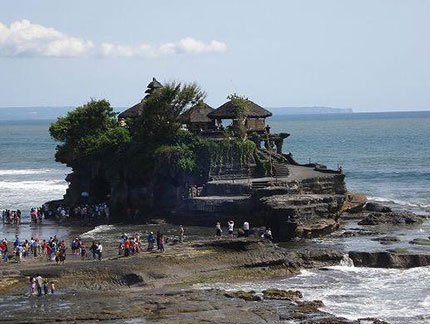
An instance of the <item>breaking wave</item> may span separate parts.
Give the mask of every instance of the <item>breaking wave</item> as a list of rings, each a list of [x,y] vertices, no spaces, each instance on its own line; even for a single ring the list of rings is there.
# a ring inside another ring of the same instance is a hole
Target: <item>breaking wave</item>
[[[0,170],[0,176],[15,175],[30,175],[43,174],[51,172],[51,170],[49,169],[2,169],[4,170]]]
[[[9,190],[32,190],[42,191],[65,190],[67,187],[67,183],[63,180],[43,180],[41,181],[0,181],[0,190],[4,189]]]
[[[410,207],[424,210],[425,211],[430,211],[430,204],[414,202],[407,201],[403,200],[386,198],[382,197],[375,197],[372,196],[368,197],[370,201],[385,203],[402,206],[405,207]]]
[[[100,225],[89,231],[82,234],[81,237],[84,238],[95,238],[96,235],[101,233],[105,232],[114,228],[114,225]]]

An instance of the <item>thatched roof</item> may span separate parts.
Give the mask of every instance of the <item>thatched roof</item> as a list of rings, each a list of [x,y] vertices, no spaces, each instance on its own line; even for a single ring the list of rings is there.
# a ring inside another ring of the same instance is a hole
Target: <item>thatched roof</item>
[[[183,113],[179,116],[180,121],[184,124],[195,123],[208,123],[212,121],[207,115],[211,112],[215,110],[204,102],[200,102]]]
[[[141,101],[130,108],[124,111],[118,115],[118,119],[133,118],[137,117],[138,116],[142,113],[143,107],[143,102]],[[155,79],[157,78],[153,78],[151,82],[150,82],[147,87],[148,89],[144,92],[148,94],[147,96],[151,94],[155,89],[162,88],[163,86],[160,82]]]
[[[118,115],[118,119],[134,118],[140,115],[142,111],[143,107],[143,103],[141,101],[130,108],[122,112]]]
[[[148,84],[147,88],[149,88],[144,92],[148,93],[152,93],[153,90],[160,88],[161,88],[164,86],[154,77],[152,81]]]
[[[233,101],[228,101],[219,107],[215,110],[208,114],[208,117],[212,119],[233,119],[238,118],[238,110],[236,106],[231,102]],[[248,99],[249,109],[246,117],[257,118],[264,118],[272,116],[272,113],[269,111],[249,100]]]

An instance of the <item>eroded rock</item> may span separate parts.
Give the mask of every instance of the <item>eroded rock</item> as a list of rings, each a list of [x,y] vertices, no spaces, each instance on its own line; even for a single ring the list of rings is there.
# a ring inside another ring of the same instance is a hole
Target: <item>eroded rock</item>
[[[408,212],[390,212],[388,213],[371,213],[359,222],[357,223],[360,225],[371,225],[390,224],[394,225],[407,224],[421,224],[423,221],[423,219],[416,215],[412,213]]]
[[[303,294],[299,291],[293,290],[287,290],[273,289],[270,289],[263,291],[263,295],[264,299],[288,300],[295,300],[303,298]]]
[[[230,298],[237,298],[242,299],[246,301],[261,301],[262,299],[262,297],[257,295],[255,291],[235,291],[233,292],[228,292],[224,293],[224,296]]]
[[[364,252],[350,251],[349,256],[353,261],[355,266],[363,267],[382,268],[398,268],[405,269],[417,267],[428,266],[430,265],[430,255],[418,254],[401,254],[389,252]]]
[[[368,211],[376,212],[380,212],[385,213],[392,212],[391,208],[387,206],[384,206],[378,203],[374,202],[369,202],[365,205],[365,209]]]

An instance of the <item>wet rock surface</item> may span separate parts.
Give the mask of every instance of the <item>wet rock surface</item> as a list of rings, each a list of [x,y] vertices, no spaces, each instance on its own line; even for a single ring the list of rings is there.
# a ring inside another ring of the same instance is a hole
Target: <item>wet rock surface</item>
[[[390,207],[382,205],[378,203],[374,202],[369,202],[364,206],[365,210],[373,212],[378,212],[385,213],[392,212],[392,210]]]
[[[264,299],[288,300],[297,300],[303,298],[303,294],[299,291],[293,290],[287,290],[273,289],[270,289],[263,291],[263,295]]]
[[[415,239],[409,242],[411,244],[426,246],[430,246],[430,239]]]
[[[372,239],[372,240],[377,241],[381,244],[386,245],[392,244],[400,241],[398,237],[392,236],[382,236],[384,237],[380,237]]]
[[[6,264],[2,274],[4,279],[9,279],[11,284],[0,286],[0,310],[3,321],[11,323],[51,323],[55,322],[84,323],[97,322],[122,323],[127,319],[141,318],[150,323],[281,323],[287,319],[301,320],[299,323],[314,323],[316,319],[333,319],[334,317],[318,310],[320,304],[297,303],[302,294],[297,291],[266,291],[265,296],[254,292],[209,290],[195,289],[194,284],[213,282],[231,282],[292,275],[305,268],[337,264],[341,254],[335,251],[327,250],[297,252],[282,248],[268,241],[249,238],[218,240],[195,240],[185,243],[168,244],[165,253],[145,252],[128,258],[117,255],[117,246],[115,241],[105,243],[106,258],[101,262],[69,257],[64,265],[57,265],[41,260],[23,263],[17,268],[15,263]],[[57,294],[38,297],[28,297],[28,277],[37,274],[56,282]]]
[[[422,218],[412,213],[408,212],[389,212],[385,213],[371,213],[362,219],[358,224],[361,225],[373,225],[390,224],[394,225],[409,224],[419,224],[423,222]]]
[[[353,261],[355,266],[365,267],[382,268],[396,268],[405,269],[417,267],[428,266],[430,265],[430,255],[418,254],[405,254],[390,252],[389,251],[383,252],[362,252],[350,251],[349,256]]]

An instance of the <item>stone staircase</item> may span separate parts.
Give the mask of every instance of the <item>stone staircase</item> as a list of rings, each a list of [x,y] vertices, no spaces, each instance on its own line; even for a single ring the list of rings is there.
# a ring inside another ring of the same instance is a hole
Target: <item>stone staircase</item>
[[[254,191],[261,189],[263,189],[271,186],[271,182],[269,181],[252,181],[251,186],[251,190]]]

